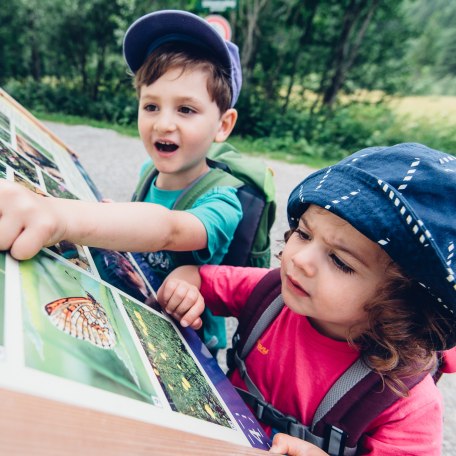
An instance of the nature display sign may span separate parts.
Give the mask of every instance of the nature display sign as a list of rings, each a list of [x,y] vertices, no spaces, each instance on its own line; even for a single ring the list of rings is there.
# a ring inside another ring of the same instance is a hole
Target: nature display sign
[[[156,294],[130,253],[89,248],[67,242],[61,242],[50,248],[45,248],[31,260],[18,262],[5,252],[0,253],[0,387],[47,398],[243,445],[266,449],[270,448],[268,438],[193,330],[180,328],[157,307],[150,307],[143,303]],[[56,197],[91,200],[101,200],[101,195],[79,162],[76,153],[72,151],[8,94],[0,89],[0,178],[15,181],[44,197]],[[116,281],[109,281],[112,274]]]

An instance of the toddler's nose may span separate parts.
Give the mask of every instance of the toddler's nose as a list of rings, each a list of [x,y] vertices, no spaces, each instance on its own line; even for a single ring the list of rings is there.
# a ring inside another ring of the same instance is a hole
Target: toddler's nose
[[[292,260],[295,266],[301,270],[306,276],[311,277],[315,276],[317,269],[317,253],[311,244],[307,244],[307,245],[303,247],[293,255]]]

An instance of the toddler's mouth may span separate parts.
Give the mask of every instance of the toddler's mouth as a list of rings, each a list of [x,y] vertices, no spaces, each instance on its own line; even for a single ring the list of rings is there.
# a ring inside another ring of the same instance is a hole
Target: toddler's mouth
[[[173,152],[177,150],[179,146],[174,143],[165,141],[157,141],[156,143],[155,141],[155,146],[159,152]]]

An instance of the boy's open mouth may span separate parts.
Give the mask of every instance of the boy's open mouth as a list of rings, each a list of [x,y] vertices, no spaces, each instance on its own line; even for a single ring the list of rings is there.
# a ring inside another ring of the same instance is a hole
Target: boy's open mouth
[[[177,150],[178,149],[178,145],[174,144],[175,143],[158,141],[156,143],[155,141],[155,146],[159,152],[173,152]]]

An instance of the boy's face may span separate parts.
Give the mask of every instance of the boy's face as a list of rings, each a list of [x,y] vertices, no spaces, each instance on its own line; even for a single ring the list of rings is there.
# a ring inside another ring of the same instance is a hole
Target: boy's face
[[[364,328],[367,322],[366,314],[363,308],[375,295],[378,288],[386,279],[385,272],[391,260],[381,248],[339,217],[312,204],[301,217],[298,228],[288,240],[283,250],[281,263],[282,295],[287,306],[296,313],[308,316],[313,326],[322,333],[335,339],[346,340],[349,328],[358,323],[360,330]]]
[[[138,127],[141,138],[149,155],[160,173],[157,180],[157,185],[166,189],[178,189],[183,188],[206,171],[206,164],[205,159],[207,152],[213,141],[224,141],[231,130],[226,131],[225,117],[229,112],[221,114],[217,105],[210,97],[207,88],[207,74],[201,70],[196,70],[184,72],[180,69],[171,69],[149,86],[141,86],[138,113]]]

